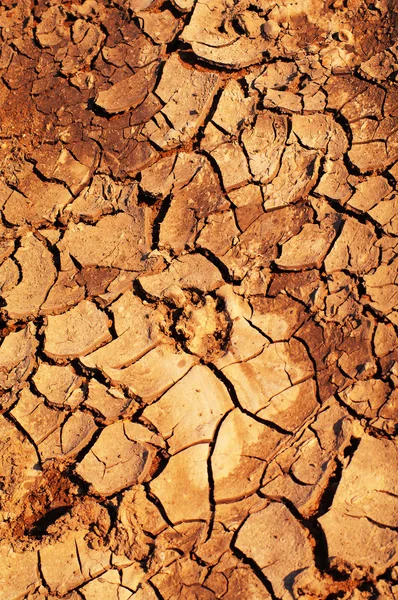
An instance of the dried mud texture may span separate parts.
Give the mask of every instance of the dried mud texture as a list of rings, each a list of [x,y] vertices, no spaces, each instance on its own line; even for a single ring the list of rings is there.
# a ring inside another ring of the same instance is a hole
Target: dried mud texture
[[[398,10],[395,0],[276,1],[272,0],[79,0],[75,2],[3,0],[0,11],[0,600],[349,600],[398,600],[398,45]]]

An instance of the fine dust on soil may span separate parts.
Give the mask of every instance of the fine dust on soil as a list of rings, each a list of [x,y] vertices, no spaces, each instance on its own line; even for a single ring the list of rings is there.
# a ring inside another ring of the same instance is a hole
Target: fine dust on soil
[[[0,600],[334,600],[398,600],[398,162],[398,10],[395,0],[170,0],[86,0],[82,1],[4,0],[0,5],[0,561]]]

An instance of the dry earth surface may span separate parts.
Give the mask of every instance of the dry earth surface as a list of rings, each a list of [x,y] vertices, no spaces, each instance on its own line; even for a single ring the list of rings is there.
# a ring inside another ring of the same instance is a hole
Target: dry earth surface
[[[0,313],[0,600],[185,600],[398,599],[398,186],[398,9],[395,0],[88,0],[3,0],[0,5]]]

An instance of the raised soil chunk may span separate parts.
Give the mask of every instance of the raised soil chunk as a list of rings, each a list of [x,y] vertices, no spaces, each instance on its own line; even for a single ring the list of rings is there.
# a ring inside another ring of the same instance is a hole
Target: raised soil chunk
[[[95,101],[96,105],[111,114],[123,112],[127,110],[135,108],[144,101],[149,92],[151,92],[156,82],[156,75],[160,64],[156,62],[140,69],[130,77],[116,83],[108,89],[99,92]]]
[[[135,440],[135,425],[128,421],[119,421],[107,427],[102,432],[88,453],[78,465],[75,472],[91,485],[94,492],[101,495],[110,496],[127,487],[143,481],[148,474],[156,452],[153,446]]]
[[[179,178],[177,174],[178,169],[177,164],[181,161],[185,162],[185,157],[190,155],[182,152],[177,154],[177,157],[173,155],[158,160],[154,165],[142,170],[141,175],[141,180],[139,186],[141,191],[155,198],[164,199],[171,191],[174,185],[179,184]],[[191,170],[188,166],[188,177],[185,183],[187,183],[194,173],[195,169]]]
[[[253,296],[250,302],[252,309],[252,314],[249,321],[257,328],[261,330],[264,334],[274,342],[281,341],[288,341],[294,334],[304,321],[305,317],[303,305],[285,294],[278,294],[275,298],[271,298],[259,295]]]
[[[202,124],[209,109],[214,95],[217,90],[219,76],[215,73],[197,71],[186,67],[179,58],[177,54],[173,54],[165,63],[160,81],[155,90],[156,94],[164,104],[160,114],[164,117],[162,122],[157,114],[155,122],[149,123],[147,127],[150,140],[163,150],[172,148],[188,142]],[[153,131],[149,126],[153,124]]]
[[[0,589],[2,590],[3,600],[14,600],[26,597],[29,593],[34,591],[40,584],[40,576],[38,562],[38,555],[37,551],[33,551],[15,552],[9,544],[4,542],[0,548]],[[23,568],[20,567],[23,563]]]
[[[52,358],[61,360],[83,356],[91,352],[111,339],[111,335],[108,328],[108,318],[106,314],[102,312],[91,302],[85,300],[69,311],[61,315],[48,317],[48,323],[45,329],[45,337],[44,350],[47,355]]]
[[[157,317],[154,313],[153,306],[139,299],[132,291],[129,290],[124,293],[114,302],[109,306],[109,310],[112,312],[115,331],[119,337],[129,330],[133,338],[139,337],[143,337],[147,338],[158,333],[159,321],[161,317]]]
[[[277,174],[287,138],[288,126],[287,117],[268,111],[263,111],[258,114],[253,128],[244,130],[242,134],[242,142],[248,157],[249,167],[251,173],[254,181],[265,184],[272,180]]]
[[[398,259],[394,258],[389,264],[382,264],[373,271],[364,276],[366,291],[370,299],[370,303],[372,307],[386,315],[395,323],[396,318],[392,317],[397,312],[393,310],[398,306],[398,278],[397,274],[398,264]]]
[[[350,272],[357,274],[361,274],[366,273],[377,266],[378,251],[375,246],[376,236],[374,229],[371,225],[360,223],[352,218],[348,218],[344,223],[343,227],[325,261],[325,269],[328,274],[346,269]]]
[[[209,444],[201,443],[181,451],[170,458],[164,470],[150,484],[151,491],[159,500],[171,522],[175,524],[185,521],[196,520],[208,520],[210,515],[208,469]]]
[[[34,366],[36,349],[38,345],[38,341],[35,336],[36,332],[36,328],[33,323],[29,323],[26,327],[18,331],[9,333],[4,339],[0,347],[0,387],[4,390],[12,388],[15,384],[19,384],[25,380],[30,374]]]
[[[27,222],[33,226],[45,225],[54,222],[61,211],[70,203],[73,198],[71,194],[64,185],[50,181],[44,181],[28,169],[19,179],[18,190],[13,190],[6,203],[3,210],[6,220],[10,223],[16,225],[22,225]]]
[[[319,519],[326,536],[330,558],[333,564],[339,565],[343,562],[372,571],[377,576],[396,563],[398,544],[397,526],[398,522],[398,483],[397,474],[398,454],[395,441],[386,439],[378,439],[364,434],[350,463],[344,471],[329,511]]]
[[[302,98],[296,94],[290,91],[283,91],[271,89],[267,89],[265,92],[262,103],[265,108],[278,109],[282,110],[283,112],[294,113],[300,113],[302,110]]]
[[[62,428],[61,435],[61,443],[62,453],[65,455],[76,454],[87,445],[97,429],[93,416],[89,413],[78,410],[76,410],[65,423]]]
[[[146,193],[154,197],[163,199],[172,192],[174,196],[177,191],[181,191],[186,187],[191,188],[191,184],[196,183],[192,187],[197,193],[202,192],[201,196],[199,209],[201,210],[210,204],[212,209],[221,208],[217,205],[212,204],[225,200],[217,184],[217,179],[206,157],[196,152],[181,152],[174,155],[167,156],[161,159],[154,165],[142,171],[142,176],[140,184],[140,188]]]
[[[261,511],[250,515],[239,531],[235,544],[237,548],[256,563],[271,583],[275,594],[284,599],[293,598],[292,589],[295,577],[300,571],[313,565],[314,561],[311,544],[308,533],[294,517],[285,505],[274,502]]]
[[[343,206],[352,195],[352,189],[348,182],[349,173],[343,161],[339,160],[333,161],[327,158],[324,165],[324,171],[315,190],[317,194],[324,196],[332,200],[336,200]]]
[[[264,67],[254,81],[254,87],[262,93],[268,89],[278,89],[285,88],[294,82],[299,76],[298,70],[294,62],[288,62],[277,60],[276,61],[268,64]]]
[[[348,148],[348,141],[343,129],[329,114],[315,114],[313,115],[294,115],[292,118],[292,130],[304,146],[315,149],[319,149],[328,154],[333,161],[341,158]]]
[[[197,358],[191,355],[181,351],[175,351],[171,346],[163,345],[152,350],[134,364],[123,369],[104,368],[104,372],[110,380],[113,385],[119,384],[128,389],[129,392],[138,396],[146,403],[150,403],[163,393],[186,374],[192,366],[198,362]]]
[[[188,447],[201,442],[211,442],[218,424],[224,414],[233,408],[233,403],[226,389],[209,368],[201,365],[196,365],[189,372],[156,402],[145,409],[143,416],[153,424],[167,442],[170,454],[174,454]]]
[[[166,9],[161,12],[152,13],[145,11],[137,13],[141,27],[146,34],[157,44],[170,43],[174,38],[179,27],[179,20],[175,18],[172,12]]]
[[[224,212],[211,214],[207,219],[207,224],[202,228],[196,243],[200,247],[208,249],[217,256],[222,256],[229,250],[232,239],[233,241],[240,232],[236,224],[236,218],[237,216],[232,209]]]
[[[65,539],[55,540],[40,549],[40,560],[43,577],[45,582],[52,592],[63,596],[69,591],[81,585],[85,582],[99,575],[110,568],[111,552],[106,549],[91,549],[84,539],[87,532],[83,530],[75,534],[71,532]]]
[[[200,148],[205,152],[212,152],[217,149],[221,145],[230,143],[230,136],[214,124],[212,120],[205,126],[204,136],[200,144]]]
[[[64,212],[65,215],[70,214],[75,222],[82,220],[92,222],[96,222],[104,215],[111,212],[117,206],[117,202],[123,194],[123,188],[117,185],[109,176],[103,175],[95,175],[92,180],[90,185],[82,191],[79,195]]]
[[[171,250],[176,254],[180,255],[189,247],[193,247],[197,234],[206,222],[206,218],[216,212],[225,210],[229,208],[229,203],[222,192],[219,181],[208,160],[203,158],[199,159],[196,154],[188,155],[186,160],[180,164],[176,161],[177,177],[180,173],[181,180],[177,180],[173,188],[171,202],[165,216],[160,225],[159,238],[159,248]],[[183,181],[191,170],[191,175],[187,183],[183,186]]]
[[[246,18],[241,14],[243,27],[248,28],[248,37],[237,35],[233,27],[232,22],[237,15],[242,12],[241,1],[233,12],[226,1],[211,0],[205,4],[200,3],[196,4],[189,23],[183,30],[182,39],[190,45],[197,56],[210,62],[227,67],[238,69],[260,62],[270,43],[262,34],[261,29],[263,22],[256,14],[248,11]]]
[[[359,211],[363,212],[368,211],[378,204],[382,198],[384,198],[392,189],[385,178],[381,176],[376,176],[374,177],[370,177],[356,186],[356,190],[354,194],[348,202],[349,206]]]
[[[83,378],[79,377],[74,371],[71,366],[62,366],[52,365],[42,362],[33,377],[34,383],[37,389],[46,399],[49,403],[60,407],[64,406],[74,408],[83,400],[83,394],[80,388],[83,383]]]
[[[26,495],[36,486],[37,478],[41,472],[37,451],[31,441],[20,431],[16,430],[15,425],[0,414],[0,467],[4,483],[0,492],[0,507],[1,511],[0,524],[0,535],[5,542],[10,519],[12,523],[20,517],[26,505]]]
[[[243,317],[238,317],[232,322],[232,326],[229,332],[229,337],[226,350],[217,357],[212,359],[213,365],[220,369],[230,365],[243,362],[252,358],[261,353],[265,345],[268,345],[268,339],[264,336]]]
[[[396,427],[396,421],[395,417],[398,406],[398,393],[397,389],[391,390],[387,382],[377,379],[370,379],[363,381],[359,381],[341,392],[340,396],[347,406],[348,406],[358,414],[370,420],[371,425],[376,428],[389,434],[394,435]]]
[[[59,271],[55,282],[49,291],[45,301],[42,305],[40,311],[41,315],[51,315],[63,313],[85,299],[86,292],[85,287],[78,282],[78,272],[75,266],[71,264],[71,268]]]
[[[137,408],[137,404],[132,399],[116,388],[108,388],[93,378],[89,381],[87,397],[84,402],[85,405],[94,410],[103,418],[106,425],[110,424],[127,411],[132,412]]]
[[[328,228],[313,224],[305,224],[300,233],[289,240],[283,245],[281,256],[275,262],[280,268],[290,270],[301,270],[315,267],[319,269],[335,237],[335,232],[333,228]]]
[[[16,420],[27,432],[37,446],[47,438],[63,421],[65,417],[64,413],[52,408],[46,406],[43,399],[32,393],[28,388],[23,388],[19,394],[19,400],[16,406],[12,409],[11,414]]]
[[[375,349],[375,353],[378,357],[382,357],[388,354],[398,348],[398,337],[392,324],[379,323],[376,328],[374,339]]]
[[[396,144],[388,144],[386,150],[386,145],[384,141],[379,142],[377,141],[364,144],[354,144],[348,154],[351,161],[361,172],[365,173],[369,171],[375,171],[384,170],[395,162],[398,157],[398,152],[396,140],[394,140]]]
[[[229,502],[238,500],[254,493],[259,489],[262,476],[267,464],[276,454],[281,444],[287,437],[283,434],[252,418],[239,409],[235,409],[226,416],[221,425],[216,440],[215,448],[211,459],[212,473],[214,481],[214,496],[216,502]]]
[[[211,152],[211,155],[216,162],[221,174],[223,186],[226,192],[228,192],[244,185],[251,179],[246,158],[244,153],[239,144],[235,142],[231,142],[220,145]]]
[[[103,217],[96,225],[70,224],[62,240],[58,245],[59,250],[67,253],[74,258],[84,267],[96,266],[101,267],[112,267],[132,271],[139,272],[145,269],[145,257],[149,250],[148,211],[143,207],[134,209],[133,214],[120,213]]]
[[[97,368],[103,370],[106,368],[120,368],[130,364],[155,347],[155,343],[146,333],[145,337],[141,335],[134,336],[134,327],[126,331],[114,340],[80,360],[86,367],[93,368]]]
[[[64,182],[73,195],[76,195],[88,184],[90,176],[90,169],[84,164],[75,159],[71,153],[64,147],[60,144],[54,146],[50,145],[42,147],[35,155],[36,163],[36,167],[41,174],[46,178],[50,180],[54,179],[59,181]]]
[[[81,359],[81,361],[86,367],[104,369],[105,367],[118,368],[128,365],[140,358],[155,347],[161,338],[159,331],[159,326],[161,322],[161,314],[156,314],[151,305],[146,305],[129,290],[109,307],[113,314],[115,329],[118,337],[96,351]]]
[[[271,182],[264,186],[263,190],[264,196],[264,206],[266,210],[289,205],[294,203],[304,196],[308,194],[315,184],[317,179],[320,158],[319,151],[306,149],[297,144],[293,144],[286,147],[281,161],[281,165],[278,173]]]
[[[41,306],[45,300],[48,292],[55,280],[56,276],[56,270],[54,264],[52,255],[43,243],[36,239],[33,234],[27,234],[21,241],[21,245],[15,254],[15,259],[21,270],[21,281],[11,290],[2,294],[6,302],[6,309],[10,318],[15,319],[21,319],[33,316],[37,316]]]
[[[317,399],[317,392],[315,380],[311,379],[293,386],[273,397],[269,405],[257,413],[258,417],[276,425],[286,431],[293,432],[305,425],[309,419],[319,407]]]
[[[236,135],[241,127],[243,123],[247,122],[254,111],[254,103],[252,98],[247,98],[242,87],[237,81],[232,79],[226,85],[221,95],[215,112],[212,118],[212,122],[219,128],[231,135]]]
[[[371,217],[382,227],[386,234],[389,234],[394,236],[398,235],[398,197],[396,194],[392,194],[384,199],[371,209],[368,212]]]
[[[224,367],[223,372],[234,386],[239,402],[243,409],[255,414],[267,405],[274,396],[294,385],[312,377],[314,373],[312,363],[308,356],[304,346],[294,339],[289,342],[279,342],[267,345],[258,356],[242,363]]]
[[[20,276],[20,272],[17,265],[11,258],[7,258],[0,266],[0,292],[2,292],[4,298],[4,292],[11,290],[17,286]]]
[[[288,206],[262,214],[250,224],[234,243],[231,249],[222,257],[222,261],[226,266],[234,279],[240,279],[257,268],[268,268],[278,254],[277,244],[282,244],[295,234],[299,232],[303,224],[309,221],[308,209],[303,207]]]
[[[341,399],[357,413],[368,418],[376,418],[380,413],[380,409],[385,404],[390,393],[390,388],[387,382],[377,379],[369,379],[364,381],[359,381],[343,390],[340,394]]]
[[[269,497],[282,495],[296,507],[304,517],[309,517],[317,511],[324,492],[336,467],[336,461],[344,459],[344,451],[349,444],[352,433],[351,421],[344,410],[333,398],[325,403],[314,419],[312,412],[316,410],[317,401],[313,389],[307,389],[315,383],[311,381],[293,387],[275,398],[275,408],[273,403],[258,414],[290,430],[293,425],[302,427],[311,422],[311,428],[307,428],[291,447],[286,447],[266,469],[262,482],[262,492]],[[301,414],[301,419],[296,418]]]
[[[160,298],[165,297],[170,293],[171,289],[177,286],[183,289],[197,288],[204,292],[213,291],[225,283],[219,271],[211,262],[201,255],[197,254],[193,254],[180,257],[177,261],[174,261],[167,270],[162,273],[145,277],[141,277],[139,281],[145,291],[152,296]]]

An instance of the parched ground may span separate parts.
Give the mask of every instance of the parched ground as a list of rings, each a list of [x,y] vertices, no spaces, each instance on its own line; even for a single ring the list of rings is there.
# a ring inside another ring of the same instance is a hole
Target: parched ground
[[[185,600],[398,599],[398,162],[398,7],[395,0],[97,0],[3,0],[0,4],[0,330],[0,600]]]

